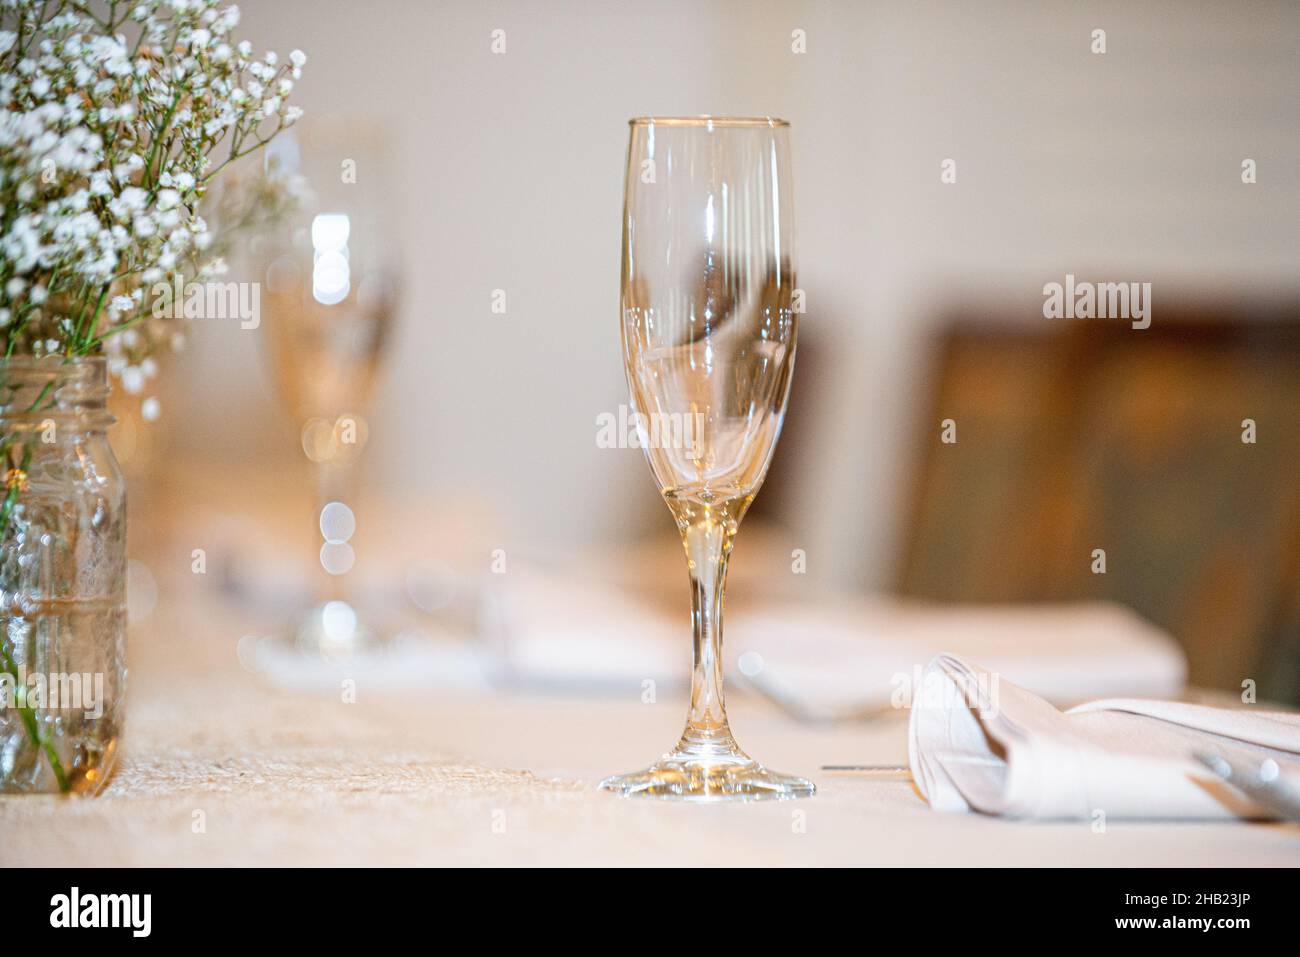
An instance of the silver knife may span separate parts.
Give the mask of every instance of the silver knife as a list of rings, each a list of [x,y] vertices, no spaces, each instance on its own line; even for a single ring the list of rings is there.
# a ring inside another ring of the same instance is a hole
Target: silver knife
[[[1239,752],[1214,751],[1210,752],[1195,752],[1194,757],[1224,780],[1241,791],[1261,806],[1287,820],[1300,822],[1300,774],[1295,770],[1287,771],[1272,757],[1263,758]]]

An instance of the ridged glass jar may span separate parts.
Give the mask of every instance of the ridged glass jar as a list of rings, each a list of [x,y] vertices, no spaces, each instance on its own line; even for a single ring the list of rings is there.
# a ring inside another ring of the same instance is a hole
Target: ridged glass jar
[[[126,520],[124,479],[105,432],[113,420],[105,408],[109,389],[104,358],[25,357],[0,360],[0,556],[0,793],[95,793],[103,787],[115,761],[124,712],[126,604]]]

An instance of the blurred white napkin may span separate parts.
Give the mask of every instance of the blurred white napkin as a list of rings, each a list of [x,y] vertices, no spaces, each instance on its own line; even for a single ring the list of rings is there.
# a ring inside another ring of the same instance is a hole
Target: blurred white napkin
[[[900,696],[916,683],[924,666],[939,653],[951,653],[976,661],[1056,703],[1072,704],[1103,696],[1172,696],[1184,687],[1186,658],[1173,639],[1128,609],[1107,603],[1071,603],[1011,606],[926,604],[914,602],[860,600],[813,604],[767,603],[732,614],[729,608],[725,641],[729,656],[746,656],[743,671],[759,667],[765,686],[811,710],[835,710],[900,704]]]
[[[1293,774],[1300,751],[1300,715],[1252,708],[1228,709],[1165,701],[1114,699],[1097,701],[1063,712],[991,671],[949,655],[939,655],[927,667],[913,697],[909,731],[909,760],[916,786],[936,811],[974,811],[1029,819],[1089,819],[1101,812],[1108,818],[1189,819],[1268,816],[1194,760],[1193,752],[1226,748],[1275,759]]]
[[[891,600],[790,601],[748,598],[728,603],[723,639],[729,674],[761,672],[763,686],[809,714],[890,706],[935,655],[947,651],[981,661],[1052,701],[1071,704],[1101,696],[1159,696],[1176,694],[1184,684],[1186,667],[1184,653],[1170,637],[1126,608],[1103,603],[1008,606],[928,604]],[[638,686],[649,678],[663,687],[684,683],[689,678],[691,649],[689,610],[684,593],[679,604],[644,601],[632,589],[516,567],[504,584],[505,653],[509,670],[521,679],[560,686]]]

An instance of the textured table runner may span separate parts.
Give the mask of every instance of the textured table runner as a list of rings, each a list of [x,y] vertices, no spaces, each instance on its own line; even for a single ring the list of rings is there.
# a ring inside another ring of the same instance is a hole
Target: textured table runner
[[[337,696],[278,691],[239,666],[237,640],[258,624],[201,597],[160,610],[132,633],[130,710],[122,760],[104,795],[95,799],[0,797],[0,865],[569,864],[690,865],[729,864],[1177,864],[1300,865],[1300,827],[1250,824],[1151,825],[1114,823],[1102,835],[1080,824],[1023,824],[931,812],[908,782],[823,773],[822,764],[905,764],[907,723],[900,719],[829,729],[796,726],[758,701],[735,693],[728,705],[740,742],[775,767],[815,778],[822,792],[810,801],[775,804],[682,806],[624,800],[594,790],[601,775],[637,767],[663,751],[679,730],[685,703],[672,696],[644,705],[639,684],[603,697],[482,692],[397,694],[359,684],[352,705]]]

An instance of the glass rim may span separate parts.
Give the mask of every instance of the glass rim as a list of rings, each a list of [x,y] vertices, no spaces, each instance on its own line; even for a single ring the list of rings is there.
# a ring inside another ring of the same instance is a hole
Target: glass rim
[[[108,358],[102,355],[67,356],[59,354],[40,356],[22,354],[0,359],[0,422],[7,426],[42,422],[47,419],[81,423],[77,431],[101,430],[116,421],[103,405],[112,390],[108,375]],[[37,402],[46,395],[45,389],[53,389],[50,403],[38,408],[31,398],[38,393]]]
[[[103,354],[70,356],[59,354],[37,356],[27,353],[0,358],[0,387],[11,388],[16,383],[48,382],[66,385],[91,385],[101,381],[107,388],[108,376],[108,359]]]
[[[629,119],[629,126],[647,126],[660,125],[674,127],[694,127],[787,128],[791,126],[788,120],[772,116],[732,116],[703,114],[692,116],[642,116]]]
[[[41,369],[81,367],[107,363],[107,357],[101,354],[68,356],[60,353],[54,353],[38,356],[28,353],[20,353],[5,357],[0,355],[0,367],[36,367]]]

